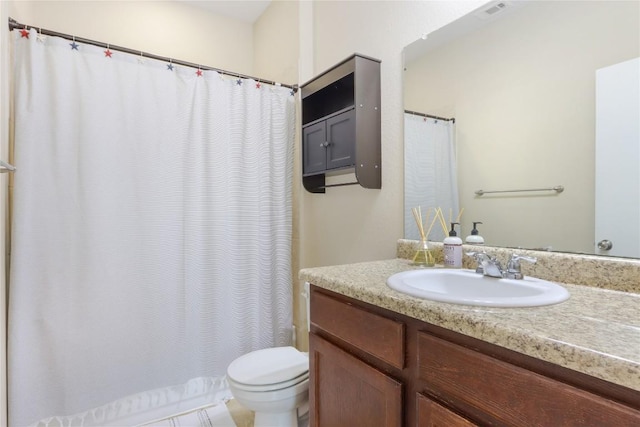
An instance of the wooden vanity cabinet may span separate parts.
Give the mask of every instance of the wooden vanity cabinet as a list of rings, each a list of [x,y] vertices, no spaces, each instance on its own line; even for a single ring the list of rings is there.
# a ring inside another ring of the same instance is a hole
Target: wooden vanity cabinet
[[[310,378],[310,422],[312,427],[371,426],[428,426],[451,427],[491,426],[591,426],[605,427],[640,426],[640,392],[614,384],[368,304],[311,285]]]
[[[357,307],[320,292],[314,292],[311,302],[313,328],[309,338],[310,354],[310,402],[311,426],[347,427],[360,426],[401,427],[402,423],[403,386],[399,380],[379,367],[386,364],[394,370],[401,370],[404,365],[404,324]]]

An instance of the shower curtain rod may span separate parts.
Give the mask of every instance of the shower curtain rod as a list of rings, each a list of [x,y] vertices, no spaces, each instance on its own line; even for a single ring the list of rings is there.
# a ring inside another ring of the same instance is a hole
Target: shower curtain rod
[[[447,121],[451,121],[455,124],[455,118],[446,118],[438,116],[422,113],[408,110],[404,110],[404,112],[410,114],[419,116],[423,117],[432,118],[438,120]]]
[[[221,74],[244,79],[251,79],[261,83],[290,88],[295,92],[299,89],[297,84],[291,85],[283,84],[272,81],[238,73],[207,66],[192,63],[136,50],[79,37],[25,24],[19,23],[12,18],[9,18],[9,30],[20,29],[35,29],[41,34],[58,37],[77,42],[96,46],[106,48],[110,50],[137,55],[141,55],[146,58],[153,59],[202,70],[209,71],[215,71]]]

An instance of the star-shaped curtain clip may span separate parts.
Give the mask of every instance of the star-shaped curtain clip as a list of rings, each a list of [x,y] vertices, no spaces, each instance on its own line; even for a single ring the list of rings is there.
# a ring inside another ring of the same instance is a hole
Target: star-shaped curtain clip
[[[196,72],[196,74],[198,77],[202,77],[203,73],[200,67],[199,66]]]
[[[237,80],[236,79],[236,84],[239,86],[243,85],[241,84],[243,83],[241,78],[239,76]]]
[[[174,67],[172,63],[172,59],[171,58],[169,64],[167,64],[167,70],[172,71],[173,71]]]
[[[79,46],[75,41],[75,35],[72,40],[72,43],[68,44],[71,46],[71,50],[78,50]]]
[[[28,40],[30,33],[26,26],[24,29],[20,30],[21,38],[27,38]]]
[[[110,49],[109,43],[108,45],[107,43],[107,47],[105,51],[104,50],[105,57],[112,58],[112,56],[113,52]]]
[[[256,90],[257,89],[260,89],[261,87],[261,83],[258,79],[258,81],[255,85]]]

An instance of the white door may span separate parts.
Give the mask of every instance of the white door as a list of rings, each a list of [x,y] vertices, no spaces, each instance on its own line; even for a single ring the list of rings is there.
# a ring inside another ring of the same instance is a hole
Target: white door
[[[600,69],[596,71],[596,150],[595,189],[595,254],[640,258],[640,58],[631,60]]]

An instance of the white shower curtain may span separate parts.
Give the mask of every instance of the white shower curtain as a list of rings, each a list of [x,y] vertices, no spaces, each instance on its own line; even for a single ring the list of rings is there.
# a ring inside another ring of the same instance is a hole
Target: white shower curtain
[[[459,211],[459,206],[454,135],[454,122],[423,117],[405,112],[404,126],[405,176],[405,238],[419,240],[420,236],[415,221],[411,212],[411,208],[421,206],[424,217],[428,208],[441,208],[448,222],[450,214],[455,219]],[[436,222],[429,236],[429,240],[436,241],[442,241],[445,236],[441,226]]]
[[[259,348],[290,343],[292,316],[291,252],[291,192],[295,102],[290,89],[244,80],[226,79],[212,71],[202,71],[53,37],[39,37],[33,29],[29,35],[13,30],[15,61],[15,176],[9,315],[9,406],[11,426],[22,426],[50,416],[77,413],[134,393],[184,383],[196,377],[220,378],[234,357]]]

